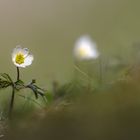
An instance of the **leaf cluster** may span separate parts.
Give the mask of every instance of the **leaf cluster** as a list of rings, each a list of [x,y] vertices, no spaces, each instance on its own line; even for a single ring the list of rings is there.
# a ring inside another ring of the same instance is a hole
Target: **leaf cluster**
[[[43,97],[45,97],[46,90],[43,89],[36,85],[36,80],[32,80],[29,84],[25,85],[25,83],[21,80],[17,80],[19,81],[14,82],[11,77],[7,74],[5,73],[1,73],[0,76],[0,89],[2,89],[6,88],[10,86],[16,90],[16,91],[20,91],[19,90],[28,88],[32,90],[34,94],[36,99],[38,99],[39,95]]]
[[[0,89],[6,88],[13,85],[14,84],[12,80],[9,75],[5,73],[1,73],[0,76]]]

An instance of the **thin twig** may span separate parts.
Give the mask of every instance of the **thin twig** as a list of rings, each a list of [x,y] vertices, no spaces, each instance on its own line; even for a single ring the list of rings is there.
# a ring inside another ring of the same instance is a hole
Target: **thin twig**
[[[32,101],[41,107],[43,106],[41,105],[33,99],[29,97],[25,97],[24,95],[16,94],[19,96],[25,99],[31,100]]]
[[[74,65],[74,68],[78,71],[89,79],[91,79],[88,74],[83,71],[76,65]]]
[[[42,96],[43,99],[47,106],[48,103],[47,98],[44,96]]]

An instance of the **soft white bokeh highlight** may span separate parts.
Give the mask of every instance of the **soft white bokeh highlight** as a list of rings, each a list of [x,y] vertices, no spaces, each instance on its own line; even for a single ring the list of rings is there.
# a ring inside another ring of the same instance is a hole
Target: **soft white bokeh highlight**
[[[99,54],[99,53],[97,49],[96,43],[89,37],[91,36],[85,35],[83,36],[82,36],[76,41],[74,49],[74,55],[75,59],[80,60],[89,60],[98,58]]]

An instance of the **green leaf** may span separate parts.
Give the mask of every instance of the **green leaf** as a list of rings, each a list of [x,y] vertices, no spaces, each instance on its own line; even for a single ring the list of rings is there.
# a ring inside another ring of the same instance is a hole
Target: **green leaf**
[[[5,88],[12,85],[13,83],[12,79],[11,78],[8,74],[4,73],[1,73],[0,76],[1,76],[0,79],[0,88]]]
[[[4,73],[1,73],[0,76],[9,82],[13,83],[12,79],[11,78],[8,74]]]
[[[24,82],[21,80],[19,80],[15,82],[15,84],[20,85],[24,85]]]
[[[38,99],[38,95],[42,96],[43,98],[45,95],[45,90],[41,88],[34,84],[34,82],[31,82],[30,84],[25,87],[29,88],[34,92],[36,99]]]
[[[19,80],[15,82],[15,86],[17,90],[19,90],[25,88],[24,82],[21,80]]]
[[[0,80],[0,88],[6,88],[12,84],[7,81],[5,81],[1,79]]]

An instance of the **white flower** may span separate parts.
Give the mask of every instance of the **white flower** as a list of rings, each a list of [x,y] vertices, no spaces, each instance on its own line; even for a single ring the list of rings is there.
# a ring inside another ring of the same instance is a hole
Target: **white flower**
[[[96,45],[91,39],[88,35],[86,35],[81,37],[76,41],[76,43],[74,49],[74,55],[76,59],[81,60],[86,60],[95,59],[99,56],[99,52],[97,50]]]
[[[17,45],[16,48],[13,49],[12,56],[12,60],[14,64],[18,67],[26,68],[24,67],[31,65],[34,58],[32,54],[30,54],[28,48],[23,48],[19,45]]]

